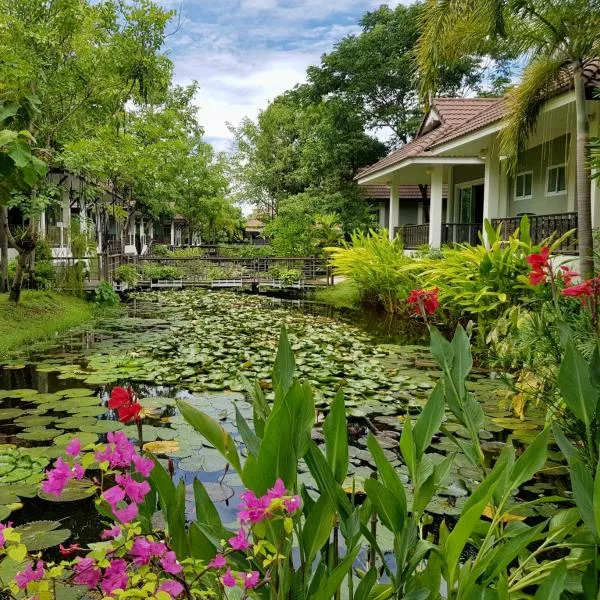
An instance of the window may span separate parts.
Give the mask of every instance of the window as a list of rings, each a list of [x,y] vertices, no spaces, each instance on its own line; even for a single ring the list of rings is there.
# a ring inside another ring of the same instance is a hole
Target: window
[[[549,168],[547,174],[547,186],[546,188],[547,194],[560,194],[566,192],[566,167],[564,164],[555,166]]]
[[[515,183],[515,199],[519,200],[528,199],[532,198],[532,187],[533,171],[524,172],[517,175]]]

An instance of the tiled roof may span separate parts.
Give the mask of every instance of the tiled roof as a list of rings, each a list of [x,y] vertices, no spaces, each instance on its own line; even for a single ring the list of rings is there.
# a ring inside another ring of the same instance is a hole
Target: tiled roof
[[[426,118],[423,122],[416,138],[377,163],[359,173],[356,179],[378,172],[386,168],[400,163],[409,158],[431,156],[430,150],[447,142],[477,131],[502,120],[507,112],[508,104],[506,96],[500,99],[468,98],[437,98],[432,101],[431,109],[439,118],[439,124],[432,129]],[[569,72],[565,70],[559,76],[554,84],[544,92],[544,98],[548,99],[571,90],[573,85]],[[587,87],[600,86],[600,60],[594,59],[587,62],[583,70]]]

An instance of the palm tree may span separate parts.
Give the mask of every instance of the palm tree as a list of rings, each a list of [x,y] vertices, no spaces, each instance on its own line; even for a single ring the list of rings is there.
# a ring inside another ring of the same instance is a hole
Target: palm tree
[[[577,139],[576,143],[578,234],[581,273],[587,277],[593,274],[593,262],[589,149],[589,120],[586,108],[586,66],[600,56],[600,0],[427,0],[424,13],[422,34],[417,51],[423,85],[422,94],[428,100],[438,87],[440,66],[467,55],[481,55],[492,54],[500,48],[508,49],[525,62],[522,79],[508,94],[508,112],[500,139],[501,152],[509,158],[509,171],[514,173],[520,153],[526,149],[527,141],[535,126],[542,107],[560,77],[570,78],[575,94]]]

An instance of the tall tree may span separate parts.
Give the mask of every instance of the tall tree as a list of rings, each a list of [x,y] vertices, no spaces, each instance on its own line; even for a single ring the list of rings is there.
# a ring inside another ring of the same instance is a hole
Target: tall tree
[[[514,47],[524,58],[526,63],[520,83],[509,91],[509,111],[501,136],[502,153],[510,157],[509,168],[514,173],[519,155],[526,147],[530,135],[535,128],[541,109],[558,77],[569,77],[574,88],[577,136],[576,144],[578,229],[578,239],[581,272],[587,277],[593,274],[593,261],[589,151],[589,117],[587,113],[584,68],[589,59],[600,57],[600,3],[596,0],[428,0],[424,20],[423,34],[419,43],[418,56],[424,97],[428,99],[439,84],[438,66],[446,61],[476,53],[484,54],[501,43]]]
[[[17,112],[11,124],[11,130],[27,129],[37,141],[39,155],[52,165],[66,141],[83,138],[91,130],[121,110],[129,102],[147,102],[163,92],[171,78],[171,63],[161,51],[164,41],[166,25],[173,14],[146,0],[139,0],[130,5],[121,1],[92,3],[85,0],[63,0],[59,3],[42,0],[0,0],[0,82],[0,103],[4,106],[23,106],[25,99],[38,98],[35,112]],[[8,236],[16,250],[31,246],[37,234],[37,219],[32,218],[25,238],[18,244]],[[13,299],[18,299],[22,282],[15,281]]]
[[[337,44],[332,52],[324,55],[319,66],[308,67],[308,75],[312,93],[320,97],[334,95],[353,105],[360,115],[366,127],[374,129],[389,128],[393,134],[392,146],[402,145],[409,141],[416,131],[422,116],[422,108],[418,94],[418,75],[414,51],[418,43],[423,4],[417,3],[409,6],[401,4],[394,9],[384,5],[374,11],[365,13],[360,22],[362,33],[348,36]],[[484,67],[485,63],[480,56],[472,55],[454,59],[440,65],[436,94],[453,96],[482,90],[485,82],[491,88],[497,77],[504,77],[504,72],[499,68],[503,63],[494,62],[494,72]]]

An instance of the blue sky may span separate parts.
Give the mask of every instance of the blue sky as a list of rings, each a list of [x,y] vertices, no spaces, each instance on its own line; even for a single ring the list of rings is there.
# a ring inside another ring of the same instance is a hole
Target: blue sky
[[[168,5],[180,11],[180,28],[168,38],[169,53],[175,64],[175,82],[184,84],[197,79],[201,88],[197,98],[201,122],[205,128],[206,138],[218,150],[229,150],[231,139],[226,123],[238,124],[245,115],[255,119],[259,109],[264,108],[269,100],[285,90],[304,80],[307,65],[318,63],[322,53],[329,51],[337,41],[349,34],[359,32],[358,22],[362,14],[377,7],[382,2],[366,0],[214,0],[162,0]],[[387,5],[394,6],[401,0],[391,0]]]

